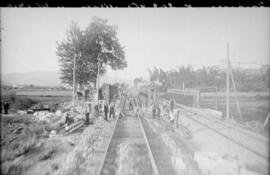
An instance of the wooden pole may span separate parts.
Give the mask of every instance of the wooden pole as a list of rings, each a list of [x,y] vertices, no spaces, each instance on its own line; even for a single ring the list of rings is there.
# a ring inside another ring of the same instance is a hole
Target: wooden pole
[[[216,94],[216,110],[218,110],[218,101],[217,88],[215,88]]]
[[[234,79],[232,69],[231,63],[230,65],[230,72],[233,86],[235,93],[234,91],[234,96],[236,100],[238,112],[240,117],[240,122],[242,122],[242,115],[240,107],[239,101],[236,94],[237,92],[237,91]]]
[[[174,90],[176,88],[175,75],[173,76],[174,78]]]
[[[229,43],[227,43],[227,69],[226,73],[227,85],[226,102],[226,118],[228,121],[230,114],[229,116],[230,110],[229,112],[230,108],[230,92],[229,87],[230,89],[229,80]]]
[[[75,112],[75,83],[76,85],[75,80],[75,75],[76,71],[75,73],[76,65],[76,54],[74,54],[74,58],[73,63],[74,64],[73,67],[73,112]]]
[[[99,105],[99,68],[100,70],[99,66],[100,62],[99,61],[99,55],[98,57],[98,67],[97,78],[97,82],[96,87],[97,85],[96,89],[97,87],[97,102]]]

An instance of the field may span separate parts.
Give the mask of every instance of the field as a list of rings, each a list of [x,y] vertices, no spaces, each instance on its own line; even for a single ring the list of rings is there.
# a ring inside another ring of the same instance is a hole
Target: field
[[[50,105],[54,106],[65,101],[70,101],[72,98],[72,91],[54,90],[2,90],[1,94],[2,100],[2,102],[8,101],[11,107],[11,112],[15,112],[18,110],[26,110],[30,108],[31,106],[36,105]]]
[[[46,97],[55,96],[72,96],[72,91],[68,90],[45,90],[29,89],[27,90],[23,89],[25,90],[19,89],[16,89],[12,90],[2,90],[2,95],[15,93],[16,95],[33,96],[48,96]]]
[[[259,123],[263,123],[270,111],[270,97],[269,93],[238,93],[237,96],[239,102],[242,115],[242,121],[245,122],[249,121],[253,121],[255,120],[261,122]],[[203,108],[207,108],[216,109],[216,94],[214,93],[201,93],[200,100],[200,107]],[[217,96],[218,96],[217,101],[217,110],[222,112],[225,117],[226,115],[226,93],[218,93]],[[239,121],[239,113],[238,113],[236,101],[233,93],[231,93],[230,98],[230,115],[234,117],[234,119]],[[169,98],[174,98],[177,102],[182,103],[184,102],[181,98],[181,97],[175,94],[167,94],[166,97]],[[192,104],[191,101],[192,99],[188,97],[184,101],[188,105]]]
[[[239,103],[242,115],[243,122],[255,120],[263,123],[270,111],[270,98],[269,94],[265,93],[239,93],[237,96]],[[208,93],[204,93],[206,94],[201,94],[200,107],[205,108],[209,108],[216,109],[216,98],[214,94]],[[231,94],[230,99],[230,114],[235,118],[233,119],[239,120],[239,113],[237,107],[236,99],[235,99],[233,94]],[[217,105],[218,109],[216,110],[222,111],[222,113],[226,115],[226,94],[224,93],[219,93],[218,96]]]

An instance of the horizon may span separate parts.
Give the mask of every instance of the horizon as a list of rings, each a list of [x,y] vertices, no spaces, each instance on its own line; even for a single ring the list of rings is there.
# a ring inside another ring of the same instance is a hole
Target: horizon
[[[76,22],[83,31],[91,21],[91,17],[96,16],[107,19],[109,24],[116,24],[118,27],[118,36],[120,43],[124,48],[128,65],[127,69],[115,71],[108,69],[106,76],[117,77],[120,79],[133,79],[137,77],[149,77],[147,70],[156,67],[161,68],[166,71],[177,69],[177,66],[184,66],[191,65],[195,71],[203,67],[216,66],[224,66],[221,60],[226,59],[226,43],[230,42],[230,59],[232,62],[256,62],[257,65],[265,64],[269,64],[270,56],[269,46],[270,44],[270,12],[269,8],[188,8],[166,9],[99,9],[91,8],[79,9],[75,8],[59,9],[46,8],[42,9],[24,9],[2,8],[2,60],[1,74],[4,75],[8,73],[22,73],[32,71],[55,71],[60,72],[58,64],[58,58],[55,53],[56,49],[56,41],[62,41],[66,37],[65,33],[72,20]],[[169,43],[171,47],[167,47]],[[240,66],[248,66],[243,64]]]

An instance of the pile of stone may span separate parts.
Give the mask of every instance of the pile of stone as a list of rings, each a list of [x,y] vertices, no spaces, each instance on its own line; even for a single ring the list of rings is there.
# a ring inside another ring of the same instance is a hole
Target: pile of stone
[[[46,111],[42,111],[36,112],[32,115],[34,115],[36,120],[41,121],[46,121],[50,123],[52,122],[56,122],[60,120],[63,120],[64,118],[64,114],[61,114],[63,113],[59,110],[58,109],[55,113]]]

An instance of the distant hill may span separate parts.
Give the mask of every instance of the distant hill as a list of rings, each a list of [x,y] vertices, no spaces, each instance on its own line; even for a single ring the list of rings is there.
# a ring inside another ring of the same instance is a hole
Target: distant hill
[[[10,73],[2,75],[1,80],[4,85],[23,85],[30,84],[40,86],[57,86],[61,85],[60,75],[61,74],[57,72],[43,71],[32,71],[34,72],[18,73]]]
[[[40,71],[32,71],[34,72],[18,73],[10,73],[2,75],[1,80],[3,85],[28,85],[30,84],[40,86],[58,86],[62,85],[61,83],[60,76],[60,72]],[[120,83],[126,83],[132,86],[133,84],[133,80],[119,79],[108,76],[103,76],[105,77],[101,77],[100,84],[107,83],[112,84],[117,82]]]

